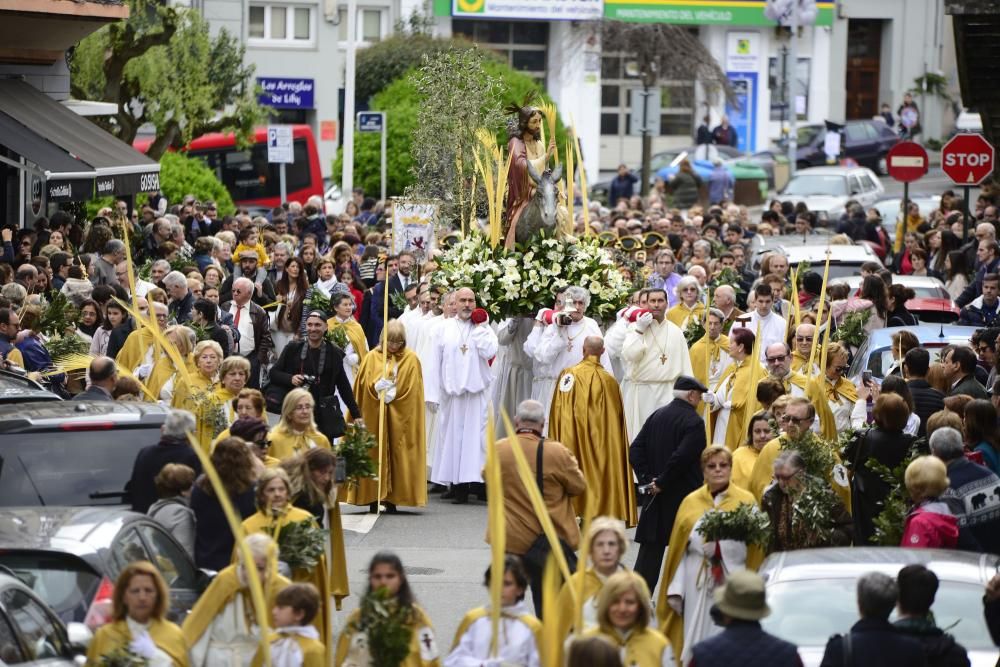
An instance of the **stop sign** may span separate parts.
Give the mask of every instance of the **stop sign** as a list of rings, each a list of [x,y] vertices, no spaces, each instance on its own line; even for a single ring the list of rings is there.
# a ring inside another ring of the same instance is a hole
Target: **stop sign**
[[[942,169],[951,179],[955,184],[968,186],[977,185],[987,177],[993,171],[995,154],[994,148],[981,134],[967,133],[955,135],[942,149],[941,157],[942,163]]]
[[[898,181],[903,182],[913,182],[924,176],[928,170],[928,156],[923,147],[913,141],[902,141],[893,146],[886,156],[888,175]]]

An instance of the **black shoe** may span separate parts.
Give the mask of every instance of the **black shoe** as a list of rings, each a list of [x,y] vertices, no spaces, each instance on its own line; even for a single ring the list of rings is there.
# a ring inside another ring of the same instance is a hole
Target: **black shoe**
[[[447,500],[453,499],[456,497],[457,489],[457,485],[452,485],[447,491],[441,494],[441,498]]]
[[[438,484],[432,482],[428,492],[431,494],[439,494],[447,491],[448,487],[445,485]]]
[[[378,508],[379,504],[378,502],[374,502],[369,504],[369,513],[372,514],[377,514],[378,512]]]
[[[467,489],[462,489],[464,490],[455,492],[452,500],[452,504],[460,505],[469,503],[469,495]]]
[[[472,494],[476,496],[480,500],[484,502],[488,501],[486,485],[483,483],[474,483],[472,486]]]
[[[383,502],[384,509],[384,513],[389,514],[396,514],[398,510],[396,505],[388,502]]]

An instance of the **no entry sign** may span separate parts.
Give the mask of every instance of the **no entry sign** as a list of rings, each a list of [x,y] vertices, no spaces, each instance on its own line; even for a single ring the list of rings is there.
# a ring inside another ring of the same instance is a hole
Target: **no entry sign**
[[[887,168],[889,176],[898,181],[906,183],[918,180],[928,172],[928,156],[924,148],[915,142],[909,141],[902,141],[893,146],[887,154]]]
[[[979,184],[994,170],[995,149],[981,134],[957,134],[941,149],[942,169],[957,185],[971,186]]]

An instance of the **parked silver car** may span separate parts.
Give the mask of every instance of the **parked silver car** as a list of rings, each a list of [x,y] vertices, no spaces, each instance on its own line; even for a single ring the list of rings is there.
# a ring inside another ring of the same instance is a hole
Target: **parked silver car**
[[[4,569],[0,567],[0,665],[21,665],[55,667],[67,667],[84,664],[86,647],[92,635],[83,624],[71,624],[70,631],[27,585]]]
[[[761,622],[765,630],[797,645],[805,667],[815,667],[820,664],[827,641],[832,635],[847,632],[858,619],[856,596],[857,580],[864,574],[878,571],[894,577],[904,565],[923,564],[938,576],[940,584],[932,611],[939,627],[946,629],[968,652],[972,667],[994,667],[1000,653],[992,643],[984,619],[982,599],[986,583],[1000,568],[1000,556],[947,550],[907,549],[892,547],[849,547],[844,548],[813,549],[776,553],[767,558],[759,570],[767,582],[767,599],[772,613]]]

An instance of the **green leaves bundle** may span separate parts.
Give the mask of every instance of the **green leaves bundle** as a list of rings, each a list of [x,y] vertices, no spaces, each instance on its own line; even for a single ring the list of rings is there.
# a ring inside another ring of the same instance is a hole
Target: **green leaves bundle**
[[[377,445],[375,436],[364,427],[354,423],[349,423],[338,444],[337,454],[345,460],[346,477],[349,482],[354,483],[361,479],[375,479],[378,474],[377,462],[371,457],[371,450]]]
[[[346,330],[343,326],[336,326],[333,328],[328,330],[324,336],[325,340],[335,345],[342,350],[346,350],[349,342],[347,337]]]
[[[312,288],[309,292],[307,296],[303,301],[304,309],[306,313],[316,310],[320,311],[326,314],[332,313],[332,308],[330,298],[322,293],[322,291],[316,288]]]
[[[831,446],[811,431],[807,431],[803,436],[796,440],[792,440],[783,435],[779,440],[782,450],[794,450],[804,459],[806,472],[811,475],[826,479],[831,473],[836,462]]]
[[[768,516],[749,504],[741,503],[736,509],[728,511],[711,510],[706,513],[698,524],[697,531],[705,541],[731,540],[743,542],[749,545],[766,545],[770,539],[770,521]]]
[[[706,331],[700,318],[692,318],[689,322],[683,333],[688,347],[689,349],[699,340],[705,335]]]
[[[399,667],[409,654],[413,631],[412,625],[413,615],[413,608],[400,606],[395,598],[389,594],[386,588],[382,587],[366,594],[361,603],[359,617],[352,628],[355,632],[362,631],[367,635],[372,667]]]
[[[795,496],[792,508],[792,527],[794,532],[805,537],[806,546],[824,546],[830,544],[834,529],[834,514],[838,500],[825,479],[806,475],[803,489]]]
[[[78,354],[85,354],[89,353],[89,345],[82,339],[78,336],[73,334],[65,335],[62,334],[51,338],[45,343],[45,347],[54,361],[57,362],[63,358]]]
[[[126,646],[122,646],[100,657],[99,667],[146,667],[151,663],[148,659],[135,653]]]
[[[845,343],[855,348],[859,347],[864,341],[866,334],[864,328],[871,315],[871,309],[860,310],[852,311],[846,314],[843,320],[831,336],[832,340]]]
[[[285,562],[293,569],[310,569],[316,566],[324,553],[330,531],[319,528],[313,521],[305,520],[297,522],[290,522],[280,529],[276,539],[279,549],[280,559]]]
[[[62,292],[55,292],[47,304],[43,303],[43,310],[35,331],[47,337],[60,336],[65,334],[67,330],[75,330],[80,311]]]

